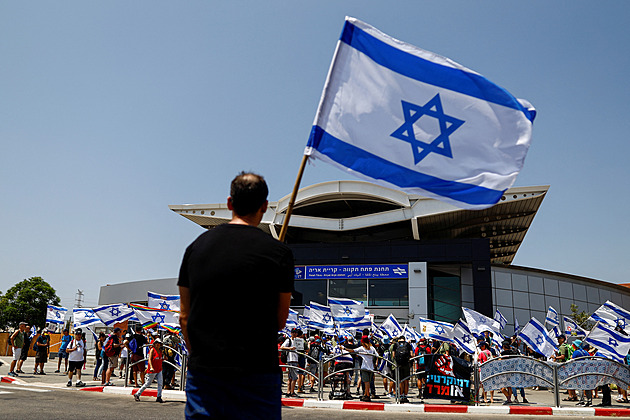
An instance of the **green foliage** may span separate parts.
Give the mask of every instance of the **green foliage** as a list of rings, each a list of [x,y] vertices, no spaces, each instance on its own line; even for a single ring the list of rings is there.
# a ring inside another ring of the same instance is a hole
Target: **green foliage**
[[[589,331],[591,327],[591,322],[587,319],[591,316],[584,311],[579,312],[579,307],[575,304],[571,304],[570,309],[571,309],[572,317],[577,323],[581,327]]]
[[[56,294],[56,290],[40,277],[31,277],[20,282],[8,290],[4,296],[0,296],[0,328],[5,329],[9,327],[17,328],[22,321],[26,322],[30,325],[34,325],[38,327],[43,327],[46,322],[47,304],[60,305],[60,299]]]

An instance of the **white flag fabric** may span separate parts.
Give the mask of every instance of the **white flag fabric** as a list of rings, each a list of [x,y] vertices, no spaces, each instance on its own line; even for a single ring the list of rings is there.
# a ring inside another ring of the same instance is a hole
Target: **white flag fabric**
[[[494,84],[479,74],[449,59],[395,39],[356,19],[347,17],[328,75],[306,150],[305,155],[321,160],[375,183],[434,198],[468,209],[481,209],[493,206],[514,182],[523,165],[531,140],[535,111],[529,102],[517,99],[504,89]]]
[[[434,339],[442,341],[451,342],[450,333],[453,328],[453,324],[427,319],[421,318],[419,319],[420,327],[420,333],[422,337],[430,339]]]
[[[467,353],[472,355],[475,354],[476,346],[476,341],[473,336],[467,325],[460,319],[453,327],[449,334],[449,336],[454,343],[461,349]]]
[[[574,336],[579,337],[583,337],[586,335],[586,331],[578,325],[576,321],[569,317],[565,316],[563,318],[565,329],[565,334]]]
[[[594,347],[596,347],[598,351],[596,355],[600,355],[604,357],[612,359],[620,363],[624,363],[624,359],[630,350],[630,336],[626,336],[619,332],[613,329],[615,328],[603,323],[598,322],[583,340]]]
[[[518,337],[530,348],[538,353],[543,355],[546,357],[550,357],[556,349],[554,342],[548,335],[543,325],[537,319],[532,318],[523,328],[518,334]]]
[[[466,319],[466,322],[471,332],[475,334],[480,335],[487,331],[491,332],[498,337],[500,336],[500,326],[497,321],[471,309],[462,307],[463,312]]]
[[[170,330],[177,327],[179,324],[179,312],[174,311],[148,307],[141,305],[133,304],[129,304],[130,308],[135,314],[144,329],[158,328],[159,329]],[[164,326],[168,326],[168,329]]]
[[[558,347],[559,343],[558,344],[557,338],[562,334],[558,326],[554,327],[548,331],[548,335],[554,343],[555,346]]]
[[[555,327],[559,325],[559,315],[558,313],[553,307],[549,306],[545,322]]]
[[[621,328],[625,330],[630,326],[630,312],[622,308],[610,301],[606,301],[603,305],[601,305],[589,319],[595,322],[602,322],[615,327],[619,326]]]
[[[101,322],[100,318],[97,316],[91,308],[73,308],[73,328],[85,327]]]
[[[149,291],[148,294],[148,302],[147,306],[152,308],[156,308],[170,310],[180,311],[181,304],[181,300],[179,295],[164,295]]]
[[[332,316],[339,328],[352,328],[365,317],[365,308],[363,302],[356,301],[351,299],[335,298],[329,298],[328,301]]]
[[[133,310],[124,304],[113,304],[109,305],[104,305],[93,308],[94,313],[95,313],[107,327],[118,322],[121,322],[134,316]]]
[[[68,310],[67,308],[63,307],[59,307],[51,305],[47,305],[47,311],[46,322],[56,324],[63,324],[64,322],[65,316]]]
[[[389,338],[395,338],[401,336],[403,332],[403,329],[393,315],[394,314],[390,314],[386,320],[381,324],[379,328],[386,333]]]
[[[422,336],[412,327],[408,325],[404,325],[406,326],[403,328],[403,332],[402,334],[408,342],[414,341],[418,342]]]
[[[498,322],[500,328],[502,331],[505,327],[507,323],[507,320],[499,310],[498,308],[495,313],[494,320]]]
[[[299,315],[298,312],[292,309],[289,309],[289,313],[286,322],[286,328],[290,329],[298,327],[298,319]]]
[[[316,302],[310,301],[310,308],[309,315],[310,317],[309,322],[309,326],[315,328],[322,330],[334,331],[334,324],[332,315],[331,310],[328,306],[322,305]]]

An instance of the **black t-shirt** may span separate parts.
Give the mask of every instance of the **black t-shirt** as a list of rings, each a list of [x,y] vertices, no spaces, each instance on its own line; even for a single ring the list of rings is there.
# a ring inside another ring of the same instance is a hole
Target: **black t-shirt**
[[[294,266],[293,254],[287,246],[255,227],[245,225],[223,224],[200,235],[186,250],[180,270],[178,285],[189,288],[191,299],[187,329],[191,346],[190,367],[210,374],[248,370],[263,373],[279,373],[277,346],[277,313],[279,293],[293,292]],[[244,332],[243,327],[252,327]]]

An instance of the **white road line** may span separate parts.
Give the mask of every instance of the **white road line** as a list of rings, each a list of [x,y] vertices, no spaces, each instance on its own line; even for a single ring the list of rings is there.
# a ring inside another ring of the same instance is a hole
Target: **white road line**
[[[9,389],[15,391],[19,390],[35,392],[49,392],[52,390],[46,389],[37,389],[20,386],[10,386],[0,385],[0,389]]]
[[[10,394],[13,392],[5,391],[0,391],[0,394]]]

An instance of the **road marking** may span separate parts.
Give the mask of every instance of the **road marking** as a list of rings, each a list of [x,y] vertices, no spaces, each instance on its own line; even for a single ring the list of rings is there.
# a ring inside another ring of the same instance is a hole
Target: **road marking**
[[[41,392],[49,392],[52,390],[46,389],[38,389],[30,388],[19,386],[10,386],[0,385],[0,389],[9,389],[13,391],[24,390],[22,391]],[[0,391],[0,392],[4,392],[2,391]]]
[[[0,391],[0,394],[10,394],[13,392],[7,391]]]

